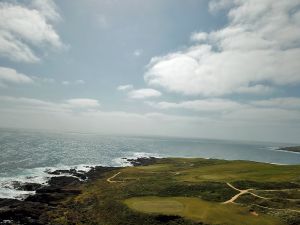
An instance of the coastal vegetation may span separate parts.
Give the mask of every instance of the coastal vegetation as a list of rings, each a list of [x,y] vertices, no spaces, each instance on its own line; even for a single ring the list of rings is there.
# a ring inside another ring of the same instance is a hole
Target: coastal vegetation
[[[299,174],[300,166],[288,166],[242,161],[232,161],[208,159],[171,159],[159,159],[152,165],[122,168],[107,172],[104,177],[81,185],[81,194],[66,200],[55,209],[47,213],[47,221],[53,221],[49,224],[103,224],[107,225],[152,224],[209,224],[213,225],[220,224],[236,225],[240,224],[281,225],[287,224],[295,225],[300,223],[300,198],[300,179]]]
[[[151,158],[144,158],[135,160],[128,160],[135,166],[122,168],[106,167],[97,167],[86,173],[73,170],[67,171],[59,170],[50,173],[60,175],[68,173],[72,176],[61,176],[50,178],[49,186],[37,187],[36,194],[28,197],[25,201],[9,200],[0,200],[0,224],[73,225],[155,225],[163,224],[172,225],[272,225],[300,225],[300,165],[278,165],[246,161],[232,161],[212,159],[172,158],[159,159]],[[34,188],[34,184],[26,184],[19,188]]]

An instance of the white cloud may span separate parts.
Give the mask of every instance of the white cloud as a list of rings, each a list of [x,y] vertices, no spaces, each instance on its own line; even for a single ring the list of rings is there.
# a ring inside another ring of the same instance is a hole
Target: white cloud
[[[79,80],[69,81],[70,80],[65,80],[60,83],[65,86],[74,85],[84,85],[85,83],[85,81],[80,79]]]
[[[284,97],[282,98],[272,98],[261,100],[239,102],[227,99],[215,99],[217,98],[175,102],[145,102],[150,106],[155,108],[164,110],[177,109],[185,109],[200,112],[208,119],[224,123],[228,123],[234,121],[242,125],[245,123],[250,122],[257,125],[258,123],[265,124],[276,124],[300,122],[300,98],[294,97]]]
[[[54,29],[50,21],[58,20],[59,15],[56,11],[54,1],[38,0],[33,0],[31,5],[27,6],[15,3],[14,4],[5,2],[0,2],[0,56],[8,58],[14,61],[19,61],[32,63],[40,60],[40,57],[36,53],[35,48],[46,50],[50,48],[57,49],[61,49],[63,46],[59,36]]]
[[[121,91],[125,91],[132,90],[133,89],[133,85],[129,84],[127,85],[121,85],[117,87],[117,90]]]
[[[97,110],[100,106],[100,105],[99,101],[95,99],[85,98],[75,98],[62,101],[58,102],[47,101],[33,98],[22,97],[0,96],[0,99],[1,105],[6,105],[11,108],[26,110],[35,111],[58,112],[70,113],[77,110],[86,111],[93,110]]]
[[[60,20],[61,20],[61,18],[58,12],[57,6],[55,4],[53,0],[32,0],[31,4],[32,8],[33,8],[39,11],[46,19],[51,21],[56,22]]]
[[[109,27],[109,24],[106,16],[104,15],[96,15],[96,21],[98,26],[100,26],[100,28],[105,29]]]
[[[231,7],[228,12],[229,24],[221,30],[211,32],[207,34],[207,40],[204,41],[205,37],[204,33],[199,33],[201,42],[185,50],[158,57],[152,59],[145,74],[145,80],[149,85],[162,87],[171,92],[181,93],[187,95],[216,96],[221,96],[236,93],[247,93],[264,94],[286,85],[294,85],[300,83],[300,66],[299,62],[300,54],[300,12],[294,9],[300,8],[300,4],[299,0],[282,1],[264,0],[247,0],[243,1],[239,0],[226,1],[212,1],[210,5],[212,10],[218,10],[222,8]],[[191,39],[197,39],[197,34],[193,34]],[[263,86],[266,82],[270,86]]]
[[[229,124],[233,122],[237,125],[245,128],[248,126],[255,126],[262,125],[269,126],[287,124],[292,125],[300,122],[300,98],[287,97],[285,98],[275,98],[245,102],[239,102],[227,99],[207,99],[177,102],[145,102],[149,105],[155,108],[164,110],[177,109],[183,109],[201,112],[200,118],[204,118],[208,121],[221,124]]]
[[[209,10],[212,12],[216,12],[220,10],[229,8],[233,6],[234,2],[234,0],[211,0],[209,3]]]
[[[52,78],[42,77],[33,77],[33,79],[39,82],[44,83],[52,84],[56,82],[56,80]]]
[[[300,109],[300,98],[294,97],[287,97],[283,98],[275,98],[263,100],[253,101],[251,103],[256,106],[263,107],[279,108],[294,109]]]
[[[28,76],[24,74],[18,72],[14,69],[5,67],[0,67],[0,86],[5,86],[8,84],[15,83],[13,84],[28,83],[33,83],[34,81]]]
[[[236,91],[237,93],[254,94],[269,94],[273,92],[274,90],[274,88],[264,85],[255,85],[253,86],[243,87],[239,87]]]
[[[31,62],[35,62],[39,61],[39,59],[33,52],[29,46],[25,44],[16,37],[15,37],[9,33],[4,31],[5,30],[1,30],[0,33],[0,56],[9,58],[9,59],[14,61]]]
[[[142,52],[143,53],[142,49],[136,49],[133,54],[135,54],[133,55],[137,57],[141,56]]]
[[[199,42],[203,41],[206,41],[208,37],[208,34],[205,32],[197,32],[199,33],[195,32],[197,33],[193,33],[190,38],[192,42],[193,41]]]
[[[76,79],[75,84],[85,84],[85,81],[83,80],[77,80]]]
[[[277,107],[275,108],[272,107],[268,108],[261,108],[253,107],[249,106],[249,107],[242,108],[241,110],[232,111],[231,113],[225,114],[223,115],[222,120],[228,122],[233,121],[237,121],[242,125],[246,123],[252,123],[252,126],[256,126],[256,130],[258,125],[258,124],[268,126],[284,124],[288,124],[288,126],[293,127],[293,123],[299,124],[300,122],[300,114],[299,110],[295,110],[281,109]],[[280,129],[280,125],[279,128],[277,129]]]
[[[0,96],[0,126],[6,127],[50,129],[65,131],[95,132],[99,133],[112,134],[164,135],[192,137],[225,138],[246,139],[270,141],[295,142],[299,142],[300,120],[300,115],[299,110],[281,109],[270,107],[258,107],[251,105],[240,107],[227,113],[213,116],[211,112],[197,116],[183,116],[167,113],[149,112],[145,114],[141,113],[132,113],[120,111],[101,111],[94,103],[90,104],[86,104],[82,101],[62,100],[57,102],[53,102],[29,98],[20,98],[5,96]],[[83,104],[87,108],[82,108]]]
[[[36,128],[61,130],[108,133],[127,134],[161,134],[178,135],[177,131],[182,131],[187,124],[195,126],[203,120],[196,117],[190,117],[170,115],[159,113],[150,113],[142,114],[119,111],[112,111],[104,112],[99,109],[99,103],[93,99],[70,99],[65,101],[53,102],[29,98],[20,98],[5,96],[0,96],[0,105],[5,106],[0,108],[0,122],[1,126],[11,127]],[[189,128],[184,130],[188,132]],[[85,110],[82,109],[83,105]]]
[[[100,104],[98,100],[85,98],[73,98],[75,99],[70,99],[65,102],[72,108],[96,108],[100,107]]]
[[[33,98],[21,97],[1,96],[0,97],[0,101],[2,106],[4,106],[3,109],[10,109],[27,111],[34,112],[38,111],[55,112],[62,112],[66,110],[67,109],[60,104],[58,104],[51,102]]]
[[[70,86],[70,81],[62,81],[62,85],[68,86],[69,84]]]
[[[146,89],[139,89],[133,90],[129,92],[128,93],[128,97],[132,99],[143,99],[155,97],[158,97],[162,95],[161,92],[158,91],[153,89],[148,89],[148,88]]]
[[[237,110],[243,107],[243,104],[238,103],[230,100],[224,99],[203,99],[201,100],[195,100],[179,102],[180,103],[172,102],[148,102],[149,105],[160,109],[184,109],[193,110],[201,112],[216,112],[220,113],[234,111],[232,110]]]
[[[157,91],[158,90],[148,88],[140,89],[134,89],[133,85],[129,84],[127,85],[121,85],[117,87],[117,88],[118,91],[122,91],[128,94],[127,95],[127,96],[132,99],[144,99],[149,98],[158,97],[162,95],[161,92]]]

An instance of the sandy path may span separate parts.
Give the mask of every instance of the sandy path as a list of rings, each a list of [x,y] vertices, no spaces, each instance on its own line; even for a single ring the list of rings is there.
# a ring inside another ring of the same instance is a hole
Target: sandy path
[[[112,183],[123,182],[121,181],[115,181],[111,180],[113,179],[121,173],[122,172],[119,172],[110,177],[106,180],[107,182]]]
[[[240,192],[241,190],[235,187],[234,186],[227,182],[226,184],[233,189]]]
[[[300,210],[292,209],[290,209],[286,208],[288,209],[272,208],[268,207],[255,204],[252,204],[258,206],[259,207],[271,210],[286,211],[286,210],[294,212],[300,213]]]
[[[230,199],[222,203],[222,204],[235,203],[234,201],[240,197],[242,195],[247,194],[247,193],[259,198],[264,199],[268,199],[270,198],[266,198],[258,195],[251,192],[250,191],[254,189],[251,189],[241,190],[235,187],[231,184],[227,182],[226,184],[233,189],[239,192],[239,193],[234,196]]]
[[[257,195],[257,194],[251,192],[247,192],[250,194],[258,198],[265,199],[271,199],[266,197],[265,197]],[[251,189],[250,188],[250,190],[251,190]]]
[[[242,190],[242,192],[241,190],[239,194],[238,192],[238,194],[234,196],[230,199],[227,201],[223,202],[223,204],[234,203],[234,201],[240,197],[242,195],[248,193],[248,190]]]
[[[300,189],[294,188],[296,189],[274,189],[264,190],[264,189],[260,191],[270,192],[274,192],[285,191],[300,191]]]

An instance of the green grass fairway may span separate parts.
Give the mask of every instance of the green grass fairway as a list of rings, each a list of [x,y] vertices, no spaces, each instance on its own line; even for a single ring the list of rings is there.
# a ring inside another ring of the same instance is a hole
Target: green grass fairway
[[[191,168],[187,170],[182,172],[178,179],[185,181],[197,182],[200,181],[212,181],[217,180],[219,181],[230,182],[238,180],[249,180],[265,182],[271,182],[292,181],[292,180],[296,181],[300,179],[299,170],[300,172],[300,166],[284,166],[268,164],[243,161],[233,161],[228,164],[224,164],[212,165],[195,168]]]
[[[212,159],[180,158],[157,159],[155,164],[145,166],[120,168],[105,174],[96,180],[82,185],[82,193],[77,196],[66,201],[59,209],[49,213],[50,221],[53,221],[53,225],[83,224],[94,225],[98,224],[109,225],[197,225],[201,224],[210,225],[291,225],[300,224],[300,203],[299,199],[300,183],[300,165],[287,166],[245,161],[233,161]],[[240,196],[240,192],[234,188],[242,190],[251,189],[252,193],[259,195],[258,197],[248,193]],[[234,203],[221,204],[233,198]]]
[[[151,213],[171,215],[178,215],[194,220],[199,221],[210,224],[222,224],[241,225],[241,220],[243,225],[279,225],[283,223],[276,219],[269,216],[261,215],[255,215],[251,214],[247,208],[241,207],[234,205],[226,205],[208,202],[195,198],[171,197],[173,198],[145,197],[139,198],[133,198],[125,200],[125,204],[134,210],[145,213]]]

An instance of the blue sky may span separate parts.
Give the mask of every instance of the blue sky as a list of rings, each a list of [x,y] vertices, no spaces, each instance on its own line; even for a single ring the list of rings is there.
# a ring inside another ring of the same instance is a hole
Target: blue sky
[[[300,63],[300,0],[291,0],[287,2],[267,0],[186,0],[154,0],[150,1],[128,0],[100,0],[74,1],[32,0],[12,1],[6,0],[0,2],[0,126],[4,127],[45,129],[66,131],[95,132],[103,134],[158,135],[293,142],[300,142]]]

